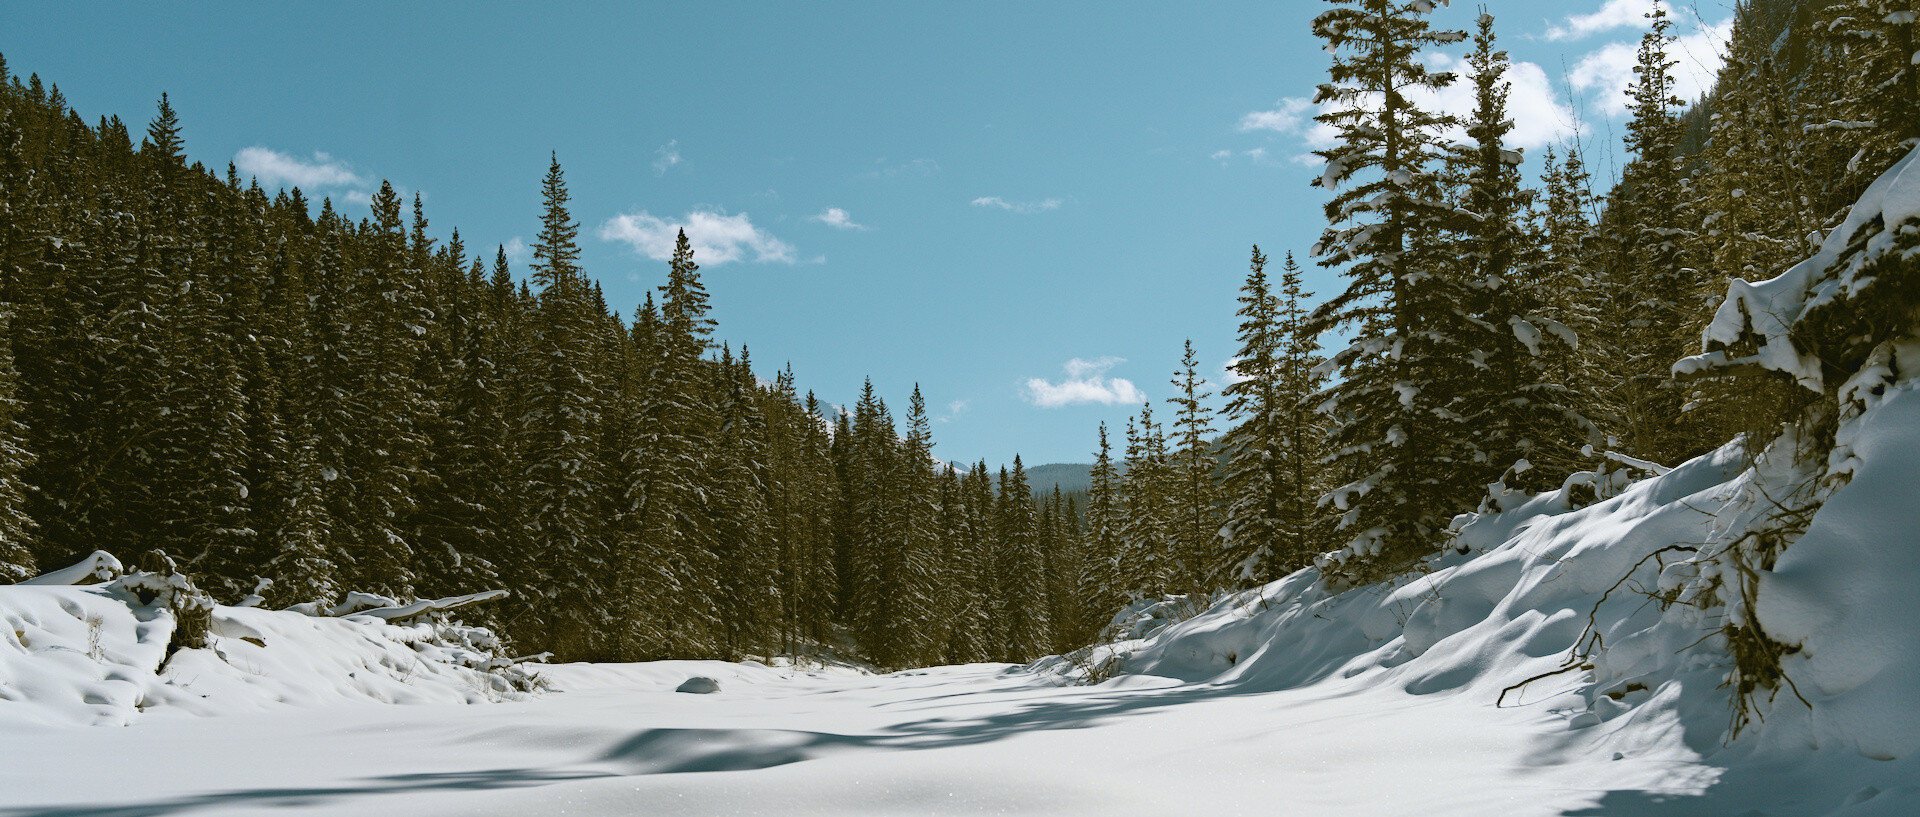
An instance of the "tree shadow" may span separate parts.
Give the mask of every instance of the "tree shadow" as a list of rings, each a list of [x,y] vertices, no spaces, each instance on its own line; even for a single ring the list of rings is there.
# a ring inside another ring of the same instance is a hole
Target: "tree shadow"
[[[1231,694],[1234,689],[1207,685],[1185,685],[1178,687],[1091,693],[1068,700],[1050,699],[1025,702],[1001,712],[970,718],[931,717],[904,721],[872,733],[858,734],[773,729],[663,728],[642,730],[589,758],[545,768],[512,768],[386,775],[330,786],[234,789],[182,795],[133,804],[88,804],[0,807],[0,817],[165,817],[210,808],[288,808],[346,799],[422,792],[515,789],[614,777],[756,770],[791,764],[842,751],[920,750],[984,744],[1028,731],[1089,728],[1108,721]]]

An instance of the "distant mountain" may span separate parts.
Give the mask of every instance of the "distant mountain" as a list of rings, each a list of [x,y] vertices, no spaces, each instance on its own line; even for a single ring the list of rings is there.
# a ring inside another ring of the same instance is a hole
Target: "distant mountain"
[[[1036,494],[1050,493],[1056,484],[1064,493],[1084,493],[1090,490],[1092,464],[1070,463],[1051,463],[1032,467],[1027,470],[1029,483]]]

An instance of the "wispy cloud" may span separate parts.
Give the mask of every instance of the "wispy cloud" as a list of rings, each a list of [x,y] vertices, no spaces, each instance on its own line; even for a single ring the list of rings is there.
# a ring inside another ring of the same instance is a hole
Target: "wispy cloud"
[[[1252,379],[1240,372],[1237,368],[1241,358],[1236,356],[1229,358],[1221,364],[1220,375],[1220,382],[1225,385],[1234,385]]]
[[[663,175],[676,166],[684,162],[677,146],[677,139],[670,141],[656,149],[655,156],[652,166],[657,175]]]
[[[233,162],[239,172],[255,178],[265,187],[294,186],[309,190],[332,188],[363,188],[369,185],[368,179],[354,171],[351,166],[323,152],[315,152],[307,159],[261,146],[251,146],[242,149],[235,154]]]
[[[1568,82],[1575,90],[1589,94],[1595,107],[1610,117],[1623,112],[1628,104],[1625,92],[1635,79],[1634,68],[1637,62],[1638,40],[1607,44],[1589,52],[1579,59],[1568,74]],[[1680,34],[1668,51],[1669,58],[1676,62],[1674,74],[1676,95],[1685,100],[1699,99],[1712,87],[1723,61],[1733,22],[1730,18],[1714,23],[1697,20],[1690,30]]]
[[[513,236],[503,246],[507,258],[514,263],[525,263],[531,259],[531,248],[521,236]]]
[[[1091,360],[1073,357],[1062,366],[1067,377],[1055,383],[1042,378],[1030,378],[1025,385],[1026,399],[1034,405],[1043,408],[1055,408],[1079,404],[1096,404],[1109,405],[1141,403],[1146,399],[1144,393],[1127,379],[1106,376],[1109,370],[1125,360],[1117,357],[1106,356]]]
[[[1652,8],[1654,0],[1608,0],[1599,10],[1586,14],[1568,15],[1561,24],[1549,26],[1544,38],[1551,41],[1564,41],[1584,38],[1605,31],[1643,28],[1647,23],[1645,16]]]
[[[864,225],[854,222],[846,210],[836,207],[830,207],[820,213],[810,217],[810,219],[837,229],[848,230],[863,230],[868,228]]]
[[[1297,133],[1302,129],[1313,106],[1311,100],[1304,98],[1290,97],[1279,100],[1272,109],[1249,112],[1241,118],[1237,129],[1243,132],[1268,131],[1285,134]]]
[[[969,409],[971,401],[964,399],[958,399],[947,404],[945,412],[935,417],[933,422],[940,423],[949,423]]]
[[[1055,210],[1059,209],[1064,203],[1060,198],[1050,198],[1034,201],[1010,201],[998,196],[984,196],[975,198],[970,202],[973,206],[998,209],[1019,214],[1031,214]]]
[[[597,233],[601,239],[628,244],[637,253],[654,260],[667,260],[671,258],[678,232],[685,230],[699,263],[710,266],[748,260],[765,263],[795,263],[796,248],[753,225],[747,213],[727,214],[709,210],[695,210],[678,219],[663,219],[643,210],[636,213],[620,214],[604,223]]]

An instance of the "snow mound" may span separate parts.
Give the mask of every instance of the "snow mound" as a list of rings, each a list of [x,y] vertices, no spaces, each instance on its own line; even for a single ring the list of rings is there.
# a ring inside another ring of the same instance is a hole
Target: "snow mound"
[[[1424,575],[1330,594],[1312,567],[1260,588],[1219,598],[1201,613],[1138,637],[1039,662],[1034,667],[1111,687],[1170,678],[1236,695],[1313,687],[1331,696],[1390,686],[1412,696],[1465,696],[1480,707],[1520,708],[1563,723],[1564,738],[1539,747],[1543,756],[1690,757],[1725,770],[1703,800],[1680,798],[1660,809],[1646,802],[1620,813],[1920,814],[1920,672],[1920,613],[1912,588],[1920,578],[1919,505],[1911,499],[1920,471],[1920,371],[1904,380],[1839,429],[1851,478],[1830,484],[1784,455],[1792,438],[1752,460],[1738,442],[1627,487],[1617,495],[1580,508],[1580,478],[1553,494],[1507,498],[1508,510],[1465,517],[1456,523],[1457,541]],[[1727,626],[1747,621],[1789,647],[1778,689],[1760,689],[1751,714],[1741,719]],[[1807,507],[1811,491],[1823,495],[1804,530],[1769,570],[1742,563],[1736,554],[1775,526],[1785,510]],[[1750,610],[1733,575],[1744,568],[1760,575]]]
[[[1101,687],[1170,678],[1228,695],[1306,689],[1329,697],[1382,689],[1415,697],[1456,696],[1475,705],[1533,712],[1550,728],[1535,750],[1540,765],[1586,758],[1641,759],[1711,771],[1668,786],[1681,797],[1648,790],[1611,792],[1594,814],[1920,815],[1920,574],[1920,501],[1920,350],[1910,292],[1920,276],[1920,147],[1873,183],[1811,257],[1767,282],[1733,280],[1697,355],[1674,365],[1679,376],[1751,367],[1785,374],[1820,397],[1756,456],[1741,439],[1672,469],[1607,451],[1606,458],[1627,467],[1572,475],[1558,491],[1535,496],[1506,493],[1454,521],[1452,545],[1415,576],[1333,594],[1313,567],[1258,589],[1219,598],[1203,611],[1169,623],[1167,606],[1131,608],[1116,642],[1037,662],[1034,668]],[[1864,327],[1853,356],[1815,355],[1820,340]]]
[[[1707,370],[1751,365],[1788,374],[1802,385],[1818,393],[1825,387],[1820,355],[1795,339],[1794,329],[1821,308],[1874,296],[1875,284],[1888,283],[1872,271],[1889,256],[1913,262],[1920,254],[1920,148],[1914,149],[1876,180],[1849,210],[1843,222],[1826,233],[1816,253],[1773,279],[1753,284],[1735,277],[1730,283],[1726,297],[1703,334],[1705,353],[1680,360],[1673,367],[1678,375],[1698,374]],[[1750,339],[1753,353],[1735,358],[1729,350]]]
[[[525,698],[523,675],[501,672],[485,630],[427,622],[395,624],[376,616],[316,617],[297,612],[214,606],[208,648],[166,652],[174,618],[163,606],[145,605],[117,585],[68,586],[0,585],[0,730],[10,723],[121,725],[158,714],[215,715],[351,701],[393,703],[474,703]]]

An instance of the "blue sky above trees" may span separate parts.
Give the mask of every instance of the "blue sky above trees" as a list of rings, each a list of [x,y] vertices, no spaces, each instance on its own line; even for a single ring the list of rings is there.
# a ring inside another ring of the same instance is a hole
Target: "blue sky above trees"
[[[51,78],[86,117],[113,113],[142,124],[164,90],[182,113],[191,158],[334,199],[356,214],[382,178],[423,194],[437,233],[457,225],[470,246],[506,245],[523,273],[549,150],[566,165],[583,236],[583,264],[624,314],[663,278],[674,230],[688,228],[712,289],[722,338],[749,345],[763,370],[791,360],[801,383],[833,402],[851,402],[865,375],[899,408],[918,380],[936,417],[937,455],[958,460],[1087,461],[1099,420],[1118,425],[1145,398],[1164,399],[1183,339],[1191,335],[1216,382],[1233,347],[1233,302],[1251,244],[1305,255],[1323,225],[1308,152],[1320,139],[1309,100],[1327,62],[1307,23],[1324,5],[1312,0],[1215,3],[1200,11],[1140,3],[999,4],[604,4],[578,9],[438,4],[200,4],[190,8],[27,1],[0,5],[0,47],[13,71]],[[1514,67],[1515,140],[1536,159],[1542,147],[1578,137],[1600,176],[1617,167],[1620,104],[1648,0],[1488,0]],[[1732,12],[1723,3],[1676,6],[1682,96],[1692,97],[1710,81]],[[1456,1],[1436,22],[1466,29],[1477,7]],[[1309,287],[1332,293],[1335,272],[1313,268]],[[1464,110],[1464,87],[1430,102]]]

